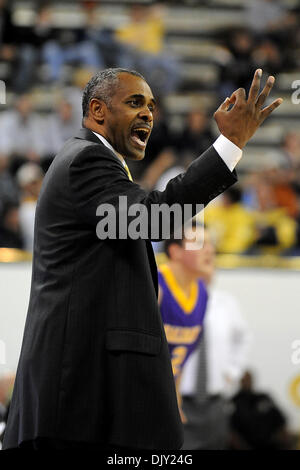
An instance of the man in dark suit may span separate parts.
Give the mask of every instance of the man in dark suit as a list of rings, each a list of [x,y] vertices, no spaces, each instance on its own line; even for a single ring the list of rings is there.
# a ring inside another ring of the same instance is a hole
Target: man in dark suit
[[[263,111],[261,107],[272,86],[271,77],[257,101],[261,71],[257,71],[247,101],[244,90],[239,90],[223,103],[215,114],[222,136],[188,168],[186,173],[170,181],[164,192],[154,191],[148,194],[130,179],[124,158],[142,160],[153,123],[154,96],[144,78],[137,73],[118,69],[108,69],[95,75],[86,86],[83,96],[83,127],[74,138],[67,141],[47,172],[37,204],[31,293],[21,353],[4,441],[4,448],[93,448],[178,449],[182,446],[183,437],[167,343],[157,303],[157,271],[150,239],[115,238],[99,239],[96,233],[99,209],[104,204],[110,204],[119,215],[119,196],[126,196],[128,207],[140,202],[149,210],[154,203],[206,204],[236,181],[234,166],[241,156],[241,150],[263,120],[281,103],[279,99]],[[229,111],[230,103],[236,103]]]

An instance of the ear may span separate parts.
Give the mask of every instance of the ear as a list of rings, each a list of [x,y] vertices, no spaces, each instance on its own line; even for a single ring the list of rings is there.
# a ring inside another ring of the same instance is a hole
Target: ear
[[[99,124],[103,124],[107,107],[105,103],[97,98],[93,98],[90,102],[89,113],[90,117],[94,120]]]

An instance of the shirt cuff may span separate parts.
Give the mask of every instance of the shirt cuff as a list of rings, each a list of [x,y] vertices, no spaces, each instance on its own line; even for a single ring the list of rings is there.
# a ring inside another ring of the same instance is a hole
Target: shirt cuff
[[[215,149],[224,162],[231,171],[233,171],[235,167],[241,158],[243,153],[241,149],[223,135],[221,134],[214,143],[213,145]]]

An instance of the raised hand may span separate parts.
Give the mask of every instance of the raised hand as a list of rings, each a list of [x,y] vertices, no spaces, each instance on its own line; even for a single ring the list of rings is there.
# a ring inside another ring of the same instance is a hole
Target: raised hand
[[[274,84],[275,80],[274,76],[269,76],[262,92],[258,95],[260,89],[260,85],[262,74],[262,69],[257,69],[254,75],[247,100],[245,89],[241,88],[237,90],[228,98],[223,102],[214,114],[214,117],[221,133],[235,144],[242,149],[247,143],[267,117],[283,102],[282,98],[273,101],[268,107],[262,108]],[[230,104],[235,105],[229,110]]]

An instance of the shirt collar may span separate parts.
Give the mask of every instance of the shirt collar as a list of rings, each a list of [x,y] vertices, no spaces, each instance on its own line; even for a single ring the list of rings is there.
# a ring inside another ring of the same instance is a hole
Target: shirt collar
[[[120,156],[119,155],[107,140],[100,134],[93,131],[92,131],[100,140],[103,144],[113,152],[121,161],[121,162],[125,168],[125,160]]]

